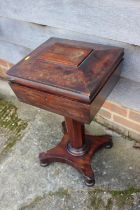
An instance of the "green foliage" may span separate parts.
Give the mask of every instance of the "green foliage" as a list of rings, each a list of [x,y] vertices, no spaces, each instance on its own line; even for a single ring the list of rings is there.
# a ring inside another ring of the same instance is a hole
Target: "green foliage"
[[[94,189],[89,191],[89,199],[90,203],[89,206],[89,210],[99,210],[103,208],[107,210],[111,210],[113,206],[114,203],[118,206],[120,210],[124,208],[125,205],[133,206],[133,195],[140,192],[140,189],[136,189],[132,187],[129,188],[125,190],[108,190],[106,191],[98,189]],[[109,195],[106,206],[102,198],[104,193],[108,194]]]
[[[22,130],[24,130],[27,126],[27,122],[24,121],[19,118],[18,117],[17,113],[17,109],[12,103],[2,100],[0,100],[0,127],[3,127],[14,132],[16,136],[19,136],[20,135]]]
[[[15,144],[17,140],[19,140],[22,134],[22,132],[27,126],[27,122],[26,122],[18,117],[17,111],[17,107],[16,107],[10,102],[6,101],[2,99],[0,99],[0,128],[2,128],[6,130],[4,131],[10,135],[7,136],[9,136],[6,142],[0,155],[5,155],[10,148]]]

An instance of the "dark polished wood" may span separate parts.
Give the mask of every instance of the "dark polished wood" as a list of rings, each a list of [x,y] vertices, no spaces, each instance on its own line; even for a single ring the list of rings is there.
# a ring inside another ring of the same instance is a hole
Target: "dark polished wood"
[[[70,119],[66,119],[66,125],[71,124],[68,126],[74,126],[74,128],[75,132],[72,132],[72,129],[67,129],[68,125],[67,127],[63,121],[62,125],[64,130],[64,135],[60,143],[54,148],[46,152],[40,153],[39,158],[42,166],[46,166],[53,162],[59,162],[66,163],[72,166],[78,170],[83,176],[85,180],[86,185],[89,186],[93,186],[95,182],[94,173],[94,172],[91,166],[91,163],[93,155],[97,150],[103,147],[110,148],[112,147],[112,139],[110,135],[99,136],[85,135],[83,127],[81,124]],[[77,151],[76,155],[72,153],[68,149],[68,145],[72,145],[70,146],[75,149],[75,153]],[[84,153],[78,152],[85,146],[83,145],[87,145],[87,149]],[[75,138],[79,136],[79,138],[75,139]],[[75,140],[74,142],[72,141]]]
[[[63,115],[66,117],[74,119],[83,123],[90,123],[96,114],[103,104],[106,98],[109,94],[119,79],[121,70],[120,65],[114,70],[114,71],[106,83],[94,99],[90,104],[81,102],[76,100],[72,100],[69,98],[60,96],[56,94],[52,94],[49,92],[43,91],[39,89],[33,88],[29,86],[22,85],[17,83],[11,82],[10,83],[11,88],[13,89],[16,95],[19,99],[21,101],[41,108],[58,114]]]
[[[94,99],[100,90],[105,84],[118,65],[121,61],[123,56],[123,49],[121,48],[90,43],[67,40],[55,38],[51,38],[46,42],[41,45],[30,54],[27,56],[20,62],[11,68],[8,72],[8,74],[13,82],[19,83],[27,86],[34,87],[39,90],[43,90],[49,92],[53,94],[61,95],[73,99],[84,102],[89,103]]]
[[[65,118],[66,130],[66,131],[68,134],[70,141],[67,146],[67,151],[71,154],[75,156],[81,156],[85,154],[86,152],[87,154],[88,149],[88,145],[85,141],[85,135],[84,128],[84,124],[81,123],[70,118]]]
[[[42,91],[22,85],[16,83],[10,82],[10,85],[14,91],[19,100],[25,103],[30,104],[34,106],[39,107],[46,110],[68,117],[75,119],[82,122],[89,122],[90,120],[90,105],[76,101],[60,96],[48,93],[49,92]]]
[[[98,136],[85,135],[84,124],[86,123],[90,123],[119,79],[121,70],[120,65],[123,59],[124,50],[121,48],[110,46],[101,45],[99,44],[74,41],[56,38],[52,38],[41,45],[8,71],[8,75],[11,87],[20,101],[27,103],[32,105],[64,116],[66,121],[62,123],[62,128],[64,135],[61,142],[54,148],[45,153],[41,153],[39,157],[40,159],[41,165],[46,165],[52,162],[57,161],[67,163],[79,170],[83,175],[88,186],[92,186],[95,182],[94,175],[91,164],[92,155],[101,147],[111,148],[112,144],[111,136]]]

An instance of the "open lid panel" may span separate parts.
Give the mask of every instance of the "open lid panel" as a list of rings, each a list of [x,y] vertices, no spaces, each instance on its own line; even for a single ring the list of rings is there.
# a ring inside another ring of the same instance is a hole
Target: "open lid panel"
[[[41,45],[8,71],[9,80],[23,85],[57,94],[76,100],[85,102],[90,103],[97,94],[99,90],[105,83],[121,61],[123,56],[123,49],[115,47],[107,46],[91,43],[67,40],[65,39],[52,38],[47,41]]]

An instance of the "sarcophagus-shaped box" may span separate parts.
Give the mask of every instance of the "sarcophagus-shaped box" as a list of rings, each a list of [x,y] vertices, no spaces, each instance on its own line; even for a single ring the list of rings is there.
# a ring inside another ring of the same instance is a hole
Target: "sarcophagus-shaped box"
[[[118,80],[120,75],[120,66],[123,56],[123,49],[115,47],[101,45],[97,44],[73,41],[55,38],[51,38],[36,49],[11,69],[8,73],[11,86],[18,98],[22,101],[41,108],[60,114],[85,123],[89,123],[102,105],[105,99],[111,91]]]
[[[86,135],[84,129],[84,123],[89,123],[98,111],[113,88],[118,80],[120,75],[120,65],[123,58],[123,49],[115,47],[101,45],[97,44],[73,41],[55,38],[51,38],[36,49],[10,70],[8,72],[11,87],[14,91],[19,99],[24,102],[65,116],[65,120],[62,124],[64,135],[60,143],[54,148],[46,152],[40,153],[39,157],[41,165],[45,166],[52,162],[56,161],[70,164],[81,172],[85,178],[85,182],[88,186],[92,186],[95,182],[94,175],[91,165],[92,156],[95,152],[95,151],[104,146],[107,148],[112,148],[112,141],[111,136],[107,135],[99,136]]]

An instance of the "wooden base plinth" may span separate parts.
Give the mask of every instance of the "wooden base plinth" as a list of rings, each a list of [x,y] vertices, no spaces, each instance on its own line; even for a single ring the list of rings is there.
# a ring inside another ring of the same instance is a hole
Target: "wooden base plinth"
[[[63,131],[64,131],[64,135],[61,141],[55,148],[51,149],[45,153],[45,152],[39,154],[39,157],[41,166],[46,166],[53,162],[59,162],[66,163],[72,166],[78,170],[83,176],[85,180],[86,185],[89,186],[93,186],[95,182],[94,174],[93,170],[91,166],[91,162],[93,154],[99,149],[103,147],[110,148],[112,147],[112,140],[111,136],[107,135],[99,136],[84,135],[85,143],[84,145],[83,144],[83,153],[78,153],[79,150],[82,151],[82,147],[77,149],[77,155],[72,154],[71,150],[75,149],[76,152],[76,148],[71,147],[70,152],[68,145],[71,145],[71,140],[67,131],[66,127],[64,123],[62,123]],[[85,146],[84,146],[85,144],[86,145],[86,149],[84,151]]]

